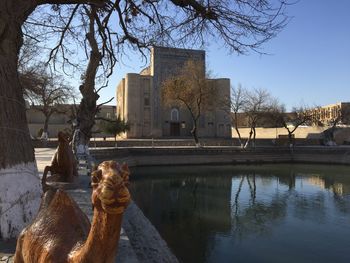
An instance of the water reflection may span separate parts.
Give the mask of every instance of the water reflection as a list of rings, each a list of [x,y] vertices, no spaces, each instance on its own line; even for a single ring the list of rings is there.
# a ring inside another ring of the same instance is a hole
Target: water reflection
[[[136,202],[162,235],[174,252],[182,262],[349,262],[350,256],[347,251],[350,244],[350,176],[348,167],[274,165],[270,166],[178,167],[172,169],[159,167],[135,170],[132,192]]]

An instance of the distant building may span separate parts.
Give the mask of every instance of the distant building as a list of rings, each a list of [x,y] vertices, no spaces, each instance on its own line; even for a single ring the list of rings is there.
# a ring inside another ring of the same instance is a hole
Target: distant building
[[[331,125],[335,120],[339,124],[350,125],[350,102],[340,102],[332,104],[314,108],[309,111],[312,116],[312,120],[305,124],[310,125],[319,126],[327,126]],[[238,128],[246,128],[250,127],[249,122],[249,118],[247,114],[242,112],[237,113],[237,118]],[[274,128],[275,124],[271,118],[271,120],[263,118],[257,122],[257,127],[270,128]],[[286,112],[285,115],[287,116],[289,115],[293,120],[295,113],[291,112]],[[234,113],[230,113],[233,120],[234,118]]]
[[[180,49],[160,47],[153,47],[151,51],[151,56],[150,65],[138,74],[134,73],[128,73],[121,81],[117,87],[117,115],[128,122],[130,126],[130,130],[125,133],[123,137],[130,138],[137,138],[191,136],[192,122],[189,112],[184,108],[177,107],[172,105],[163,105],[161,98],[161,87],[163,82],[168,78],[176,74],[176,70],[180,68],[189,60],[194,60],[201,63],[205,69],[205,51],[201,50]],[[231,137],[231,130],[230,117],[228,113],[222,109],[222,105],[218,105],[211,111],[203,114],[200,119],[198,133],[200,137]],[[223,78],[207,80],[217,86],[221,97],[230,97],[230,79]]]
[[[326,105],[312,109],[313,119],[313,123],[318,123],[324,125],[332,125],[333,122],[336,121],[340,124],[350,125],[350,102],[338,102],[338,103]]]
[[[56,137],[59,131],[71,131],[73,118],[72,115],[73,105],[67,104],[63,104],[58,106],[61,113],[53,113],[49,120],[48,131],[49,137]],[[35,106],[31,106],[27,105],[27,110],[26,112],[28,125],[30,133],[33,138],[38,137],[38,134],[41,128],[42,129],[44,125],[45,117],[42,112],[38,111]],[[113,118],[116,116],[116,106],[103,105],[100,110],[96,117]],[[93,131],[98,132],[93,134],[96,137],[103,137],[109,135],[102,133],[104,132],[99,132],[98,121],[96,121],[96,125],[93,127]]]

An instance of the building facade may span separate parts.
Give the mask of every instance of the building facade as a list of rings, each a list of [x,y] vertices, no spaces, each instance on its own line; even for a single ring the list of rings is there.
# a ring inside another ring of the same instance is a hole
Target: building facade
[[[53,113],[50,118],[48,125],[48,134],[51,139],[57,137],[58,132],[61,131],[71,132],[72,128],[72,118],[73,105],[65,104],[61,104],[63,105],[58,105],[60,113]],[[44,127],[45,117],[41,111],[37,110],[35,106],[29,106],[26,112],[28,125],[30,133],[33,138],[40,138],[41,131]],[[111,119],[116,117],[116,106],[110,105],[102,105],[99,112],[95,117],[102,117],[107,119]],[[93,137],[103,137],[110,136],[112,135],[103,133],[99,127],[99,121],[97,121],[93,128]]]
[[[162,103],[161,94],[162,83],[170,77],[176,74],[178,69],[182,67],[189,60],[193,60],[203,65],[205,71],[205,51],[201,50],[180,49],[160,47],[153,47],[151,51],[150,65],[138,74],[134,73],[130,73],[125,76],[118,85],[116,93],[117,103],[117,115],[128,122],[130,126],[130,130],[124,134],[124,138],[179,137],[184,137],[191,136],[192,120],[189,113],[185,108],[173,105],[165,105]],[[203,113],[199,122],[198,133],[200,137],[231,137],[231,128],[229,112],[218,103],[213,110]],[[221,98],[230,97],[230,80],[225,78],[220,79],[209,79],[210,85],[215,85]]]
[[[305,123],[305,125],[312,126],[332,126],[336,121],[336,125],[350,125],[350,102],[340,102],[336,103],[323,106],[312,108],[306,112],[311,116],[311,120]],[[238,128],[246,128],[250,127],[249,122],[249,118],[247,114],[243,112],[239,112],[237,115],[237,120]],[[257,127],[270,128],[274,128],[275,124],[273,120],[268,121],[264,119],[259,122]],[[293,120],[295,113],[291,112],[288,112],[284,115],[290,116]],[[232,114],[232,119],[234,119],[234,113],[230,113]]]
[[[312,109],[313,121],[313,123],[318,123],[324,125],[333,125],[334,121],[338,124],[350,125],[350,102],[339,102],[337,103],[331,104],[319,107]]]

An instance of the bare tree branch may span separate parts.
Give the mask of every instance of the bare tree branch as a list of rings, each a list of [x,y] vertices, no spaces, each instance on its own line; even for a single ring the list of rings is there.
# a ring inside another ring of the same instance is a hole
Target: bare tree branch
[[[113,97],[107,101],[97,105],[96,108],[98,109],[102,108],[100,107],[110,102],[115,98]]]

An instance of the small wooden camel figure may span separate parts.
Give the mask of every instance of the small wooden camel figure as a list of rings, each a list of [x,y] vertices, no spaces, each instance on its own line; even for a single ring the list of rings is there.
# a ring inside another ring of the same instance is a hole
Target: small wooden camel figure
[[[47,174],[50,170],[51,176],[53,181],[68,182],[73,182],[74,176],[78,176],[77,169],[77,163],[72,150],[69,144],[69,139],[68,135],[60,131],[58,134],[58,146],[54,155],[51,161],[51,165],[45,167],[42,179],[42,185],[45,193],[46,181]]]
[[[14,258],[14,263],[81,263],[85,262],[98,263],[109,263],[114,262],[120,235],[122,216],[130,200],[130,195],[126,185],[128,184],[129,170],[126,164],[120,165],[114,161],[105,161],[98,166],[97,170],[92,173],[92,202],[94,210],[92,225],[90,225],[88,218],[80,209],[76,203],[63,191],[50,189],[45,193],[37,216],[33,223],[24,229],[17,240],[16,252]]]

